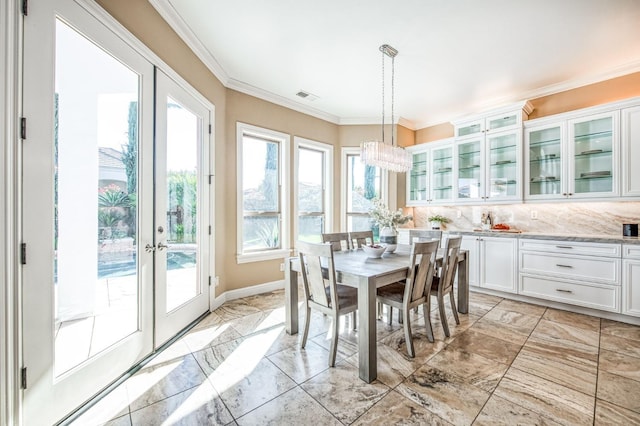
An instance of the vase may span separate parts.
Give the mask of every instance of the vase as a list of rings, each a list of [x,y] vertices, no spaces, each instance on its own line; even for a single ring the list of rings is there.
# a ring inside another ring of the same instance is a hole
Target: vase
[[[434,230],[439,230],[441,229],[441,225],[440,222],[436,221],[431,221],[431,229]]]
[[[397,246],[397,230],[392,227],[384,227],[380,229],[379,238],[380,236],[380,243],[385,245],[387,253],[392,253],[396,250]]]

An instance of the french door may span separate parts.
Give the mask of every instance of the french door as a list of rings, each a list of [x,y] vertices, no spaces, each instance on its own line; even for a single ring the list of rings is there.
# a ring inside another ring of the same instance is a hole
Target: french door
[[[74,0],[31,1],[24,23],[23,111],[27,129],[22,152],[22,238],[24,255],[22,270],[22,353],[26,385],[23,395],[23,420],[26,425],[54,424],[85,402],[208,309],[208,263],[209,185],[204,185],[208,173],[209,109],[157,69],[153,65]]]

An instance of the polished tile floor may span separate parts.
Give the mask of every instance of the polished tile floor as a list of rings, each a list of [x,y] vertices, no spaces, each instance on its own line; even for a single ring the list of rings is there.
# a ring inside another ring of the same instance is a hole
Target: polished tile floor
[[[280,291],[227,302],[83,415],[73,425],[202,425],[207,424],[232,425],[449,424],[627,425],[640,424],[640,327],[475,293],[471,294],[470,314],[460,316],[461,324],[456,326],[449,311],[450,339],[444,336],[437,311],[432,313],[436,343],[426,341],[423,319],[417,314],[412,320],[416,358],[407,358],[403,333],[395,318],[392,326],[378,321],[378,380],[368,385],[357,377],[357,331],[352,331],[347,316],[342,319],[337,367],[328,368],[329,321],[321,315],[312,314],[309,344],[301,350],[298,336],[289,336],[284,330],[284,293]]]

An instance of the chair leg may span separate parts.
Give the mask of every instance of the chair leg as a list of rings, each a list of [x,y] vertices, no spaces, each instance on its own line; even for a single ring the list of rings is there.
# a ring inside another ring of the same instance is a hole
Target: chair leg
[[[307,304],[305,322],[302,340],[301,345],[302,348],[305,348],[308,335],[308,334],[310,323],[311,310]]]
[[[383,307],[382,303],[378,302],[377,305],[377,319],[382,319],[383,311]]]
[[[430,300],[427,300],[427,302],[423,304],[423,313],[427,335],[429,342],[433,343],[434,342],[434,338],[430,317],[431,313],[431,309]]]
[[[459,317],[457,312],[457,308],[454,297],[453,292],[451,292],[449,293],[450,297],[451,306],[456,323],[457,324],[459,325],[460,324]]]
[[[403,325],[404,325],[405,338],[406,342],[407,350],[409,357],[414,358],[415,356],[413,343],[410,325],[410,320],[409,311],[410,310],[406,309],[406,313]],[[399,313],[403,310],[399,309]]]
[[[355,311],[351,313],[352,325],[352,330],[356,330],[357,329],[356,325],[357,315],[356,311]]]
[[[393,309],[389,304],[388,309],[388,325],[391,325],[392,323],[392,317]]]
[[[330,349],[329,366],[334,368],[336,359],[339,330],[339,316],[336,314],[333,318],[333,335],[331,344]]]
[[[440,316],[441,321],[444,331],[446,337],[450,337],[450,334],[446,316],[446,312],[444,304],[444,298],[442,294],[438,294],[438,301]]]
[[[399,324],[403,324],[403,311],[400,309],[398,309],[398,322]]]

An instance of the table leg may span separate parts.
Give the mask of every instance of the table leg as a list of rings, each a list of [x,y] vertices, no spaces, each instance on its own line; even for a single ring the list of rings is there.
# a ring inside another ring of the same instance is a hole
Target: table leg
[[[376,289],[374,279],[361,278],[360,284],[358,288],[358,307],[359,319],[358,328],[359,368],[359,377],[369,384],[377,378],[376,316]]]
[[[469,260],[468,262],[469,253],[465,251],[462,255],[464,256],[463,260],[458,263],[458,312],[465,314],[468,313],[469,301]]]
[[[291,260],[287,259],[287,264],[285,268],[285,320],[286,332],[289,334],[297,334],[299,326],[298,297],[298,272],[291,270]]]

